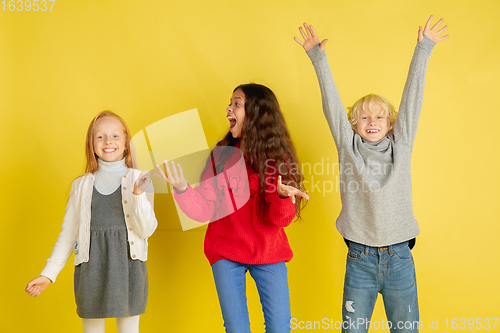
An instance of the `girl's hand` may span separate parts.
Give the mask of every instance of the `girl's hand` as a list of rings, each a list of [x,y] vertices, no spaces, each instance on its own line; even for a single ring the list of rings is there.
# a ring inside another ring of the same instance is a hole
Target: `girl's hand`
[[[317,35],[312,25],[307,25],[307,23],[303,23],[304,29],[301,28],[303,27],[299,27],[299,31],[302,36],[304,40],[304,42],[302,42],[299,38],[295,37],[294,36],[294,40],[304,48],[306,52],[312,49],[318,44],[320,44],[320,49],[325,52],[325,44],[329,40],[325,39],[320,43]]]
[[[445,26],[438,31],[436,33],[436,31],[439,27],[443,21],[443,19],[441,19],[431,28],[429,28],[432,20],[433,19],[433,15],[432,14],[426,24],[424,30],[420,25],[418,33],[418,41],[422,43],[423,37],[423,35],[425,35],[431,40],[435,43],[436,43],[443,40],[449,38],[449,34],[443,37],[437,37],[441,34],[449,27]]]
[[[150,172],[145,170],[146,171],[142,171],[135,183],[134,186],[134,191],[135,195],[139,195],[143,193],[149,185],[151,182],[151,176]]]
[[[184,178],[182,169],[179,163],[178,165],[179,171],[178,175],[175,165],[173,161],[171,163],[173,172],[170,171],[167,160],[164,160],[164,166],[166,171],[166,175],[158,164],[157,166],[158,174],[155,173],[155,176],[158,176],[165,181],[170,184],[177,189],[182,192],[186,190],[188,186],[187,182]]]
[[[295,196],[299,196],[307,200],[309,200],[309,196],[305,193],[295,187],[282,184],[281,177],[279,175],[278,180],[277,191],[280,196],[285,197],[290,197],[291,201],[295,204]]]
[[[25,290],[30,296],[35,297],[39,296],[52,282],[51,280],[44,276],[39,276],[28,283],[26,288],[25,289]]]

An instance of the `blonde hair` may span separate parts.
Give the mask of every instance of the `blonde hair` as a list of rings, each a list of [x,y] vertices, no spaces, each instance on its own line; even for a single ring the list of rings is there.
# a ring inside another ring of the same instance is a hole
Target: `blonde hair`
[[[91,122],[89,126],[87,131],[85,148],[86,156],[86,173],[94,173],[98,168],[98,157],[95,153],[94,148],[94,128],[96,123],[98,119],[105,117],[113,117],[117,119],[122,123],[123,129],[123,133],[125,136],[125,148],[124,153],[125,163],[127,167],[132,168],[132,159],[130,151],[131,144],[130,141],[130,133],[128,128],[126,124],[122,118],[118,115],[111,111],[106,110],[99,113]]]
[[[361,111],[369,112],[373,114],[372,107],[375,104],[379,104],[382,109],[382,114],[388,117],[389,122],[388,131],[392,131],[397,117],[397,113],[391,103],[383,97],[375,94],[370,94],[363,97],[354,103],[352,107],[347,107],[348,114],[348,118],[354,131],[356,131],[356,127]]]

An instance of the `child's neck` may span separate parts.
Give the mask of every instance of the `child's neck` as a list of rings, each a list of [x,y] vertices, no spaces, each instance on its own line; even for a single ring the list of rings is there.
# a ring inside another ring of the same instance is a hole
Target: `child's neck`
[[[124,160],[113,162],[106,162],[99,159],[98,169],[95,174],[95,180],[94,185],[99,192],[104,195],[108,195],[112,193],[120,186],[122,177],[127,173],[128,169],[126,165]]]
[[[126,170],[127,166],[125,164],[125,159],[119,160],[121,161],[111,162],[107,162],[100,159],[98,161],[98,171],[101,172],[118,172],[122,170]]]

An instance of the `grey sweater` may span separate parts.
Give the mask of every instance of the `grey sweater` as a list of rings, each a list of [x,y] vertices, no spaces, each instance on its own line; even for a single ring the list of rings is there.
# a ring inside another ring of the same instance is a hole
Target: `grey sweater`
[[[338,150],[342,209],[336,223],[337,229],[344,238],[361,244],[378,247],[394,244],[415,238],[420,231],[413,213],[411,178],[411,155],[417,128],[422,103],[426,70],[428,61],[435,43],[424,35],[424,40],[416,45],[393,132],[378,142],[371,142],[364,140],[353,131],[333,79],[326,55],[318,46],[307,52],[314,66],[318,79],[322,96],[323,110]]]

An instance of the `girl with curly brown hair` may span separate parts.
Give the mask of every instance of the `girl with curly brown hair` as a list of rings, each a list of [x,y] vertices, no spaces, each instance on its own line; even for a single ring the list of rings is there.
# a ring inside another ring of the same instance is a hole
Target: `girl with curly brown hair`
[[[229,131],[213,150],[202,173],[200,185],[193,189],[185,180],[181,166],[164,162],[166,176],[160,166],[156,166],[162,178],[174,187],[174,197],[182,211],[189,217],[200,222],[210,221],[205,238],[205,254],[211,264],[226,331],[240,333],[251,332],[246,297],[246,272],[249,271],[257,286],[265,318],[266,332],[290,332],[290,305],[286,262],[291,261],[293,254],[284,230],[295,218],[300,219],[300,211],[308,195],[301,190],[303,177],[298,167],[298,159],[276,96],[269,88],[259,84],[242,84],[234,89],[226,115],[230,125]]]

